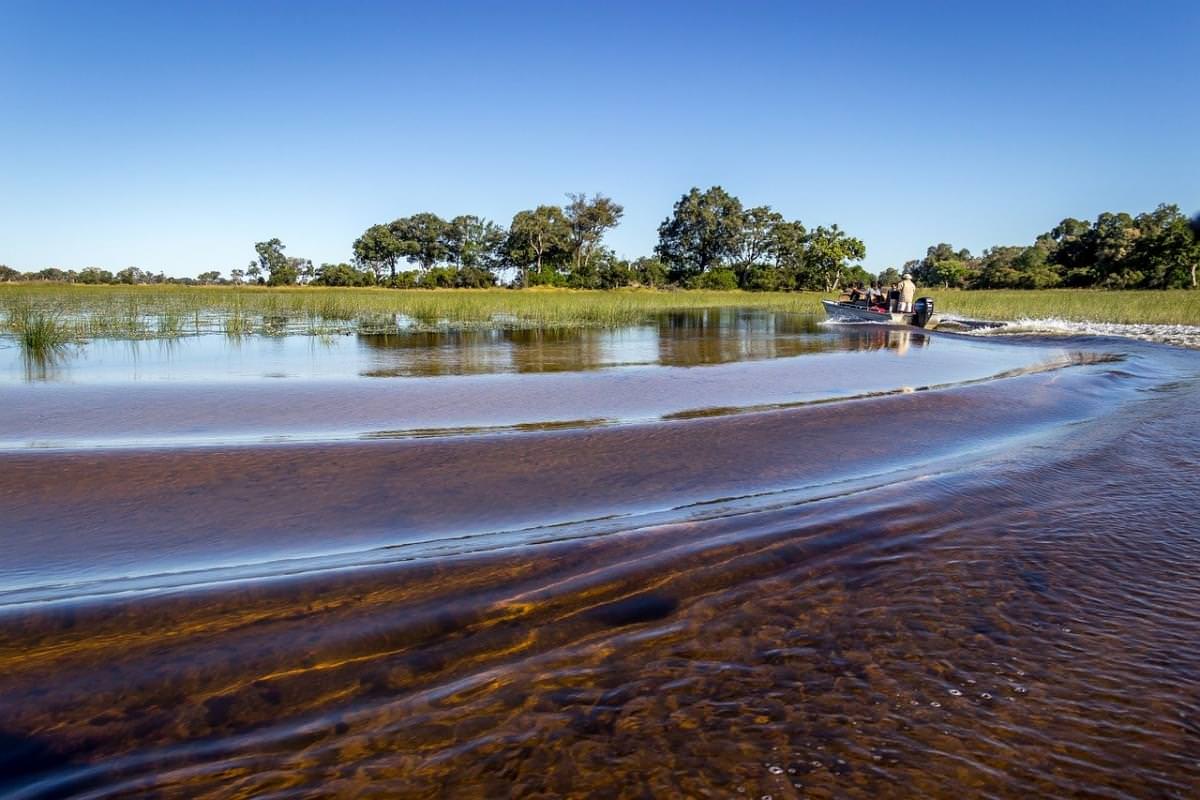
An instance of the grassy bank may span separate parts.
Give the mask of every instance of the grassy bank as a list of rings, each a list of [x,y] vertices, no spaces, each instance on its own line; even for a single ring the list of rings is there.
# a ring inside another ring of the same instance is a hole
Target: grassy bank
[[[536,290],[409,290],[306,288],[146,286],[89,286],[48,284],[0,284],[0,313],[6,328],[15,332],[33,311],[53,315],[59,336],[74,339],[105,338],[163,338],[210,333],[230,336],[386,332],[405,326],[427,329],[496,327],[534,329],[612,327],[637,323],[657,312],[705,308],[738,307],[820,314],[819,293],[756,293],[736,291],[661,291],[632,289],[608,291]],[[931,289],[920,292],[935,297],[939,309],[965,317],[1002,320],[1045,318],[1133,323],[1200,324],[1200,291],[1110,292],[1087,290],[1012,291],[964,291]]]
[[[655,312],[720,307],[748,307],[791,312],[819,312],[818,295],[809,293],[772,293],[629,290],[599,291],[547,290],[421,290],[235,287],[132,286],[126,287],[53,284],[0,284],[0,308],[11,318],[16,310],[32,307],[55,311],[77,338],[154,338],[206,333],[278,335],[288,333],[331,334],[350,332],[386,332],[401,326],[424,328],[475,328],[490,327],[544,329],[621,326],[640,322]]]
[[[1109,291],[1082,289],[1062,289],[1029,291],[1011,290],[952,290],[922,289],[919,294],[933,296],[938,309],[966,318],[996,320],[1047,319],[1099,322],[1200,325],[1200,291],[1191,290],[1143,291]]]

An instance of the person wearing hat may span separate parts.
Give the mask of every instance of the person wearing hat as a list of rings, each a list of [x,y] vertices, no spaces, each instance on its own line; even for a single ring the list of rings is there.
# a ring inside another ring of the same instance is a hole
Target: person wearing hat
[[[899,285],[900,296],[897,310],[902,313],[912,313],[913,309],[913,303],[915,299],[916,286],[912,279],[911,273],[905,272]]]

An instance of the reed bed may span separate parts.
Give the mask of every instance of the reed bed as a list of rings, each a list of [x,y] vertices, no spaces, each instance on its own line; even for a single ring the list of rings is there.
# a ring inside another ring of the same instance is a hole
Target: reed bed
[[[634,289],[591,291],[553,289],[411,290],[287,287],[88,286],[53,284],[1,284],[0,309],[6,310],[12,332],[25,329],[24,315],[40,313],[67,339],[111,338],[138,339],[213,334],[230,336],[331,335],[401,331],[497,328],[520,329],[557,329],[615,327],[639,323],[658,312],[707,308],[740,307],[820,315],[819,293],[756,293],[736,291],[677,291]],[[1200,325],[1200,291],[1101,291],[1097,290],[973,291],[927,289],[920,292],[935,297],[939,310],[964,317],[996,320],[1053,319],[1080,321]]]
[[[140,286],[121,287],[48,284],[0,284],[0,306],[28,306],[58,313],[79,338],[119,338],[136,339],[208,334],[233,336],[310,334],[323,336],[353,333],[386,333],[402,330],[433,330],[499,328],[520,329],[555,329],[614,327],[642,322],[655,312],[718,307],[748,307],[819,314],[818,295],[810,293],[771,293],[627,290],[602,291],[544,290],[408,290],[309,288]]]
[[[920,294],[934,297],[938,310],[965,318],[1009,321],[1054,319],[1076,322],[1097,322],[1133,324],[1200,325],[1200,291],[1192,290],[1140,291],[1111,291],[1087,289],[1055,289],[1030,291],[1010,290],[921,290]]]

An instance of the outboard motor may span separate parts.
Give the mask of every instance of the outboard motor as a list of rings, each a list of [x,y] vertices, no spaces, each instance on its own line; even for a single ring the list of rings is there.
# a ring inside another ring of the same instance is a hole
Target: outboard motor
[[[930,297],[922,297],[917,299],[914,305],[914,324],[919,327],[925,327],[934,312],[934,300]]]

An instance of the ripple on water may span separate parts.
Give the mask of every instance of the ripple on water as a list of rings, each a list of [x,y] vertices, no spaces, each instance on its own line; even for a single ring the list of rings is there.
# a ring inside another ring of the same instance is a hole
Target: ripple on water
[[[1120,413],[1068,429],[1051,447],[1024,447],[936,474],[889,481],[864,492],[726,510],[704,518],[661,521],[633,530],[475,555],[388,564],[157,597],[41,607],[0,623],[0,730],[30,756],[7,770],[8,781],[72,780],[45,794],[210,796],[379,792],[401,797],[618,796],[633,791],[665,796],[878,797],[903,789],[911,796],[1194,796],[1200,784],[1195,745],[1200,727],[1200,579],[1194,509],[1200,473],[1164,467],[1163,447],[1190,459],[1200,452],[1200,432],[1177,423],[1195,410],[1196,392],[1185,381],[1175,390],[1122,404]],[[753,469],[763,452],[729,453],[713,439],[703,449],[675,451],[679,465],[713,458],[729,474]],[[1065,391],[1079,407],[1086,384],[1054,379],[1012,402],[1028,410],[1044,391]],[[604,480],[646,479],[630,458]],[[357,499],[396,498],[390,486],[371,484]],[[888,399],[935,409],[934,396]],[[818,441],[823,431],[809,416],[803,441]],[[796,442],[792,460],[819,458]],[[844,417],[821,417],[835,434]],[[977,426],[991,409],[971,408]],[[594,466],[595,448],[579,463]]]

